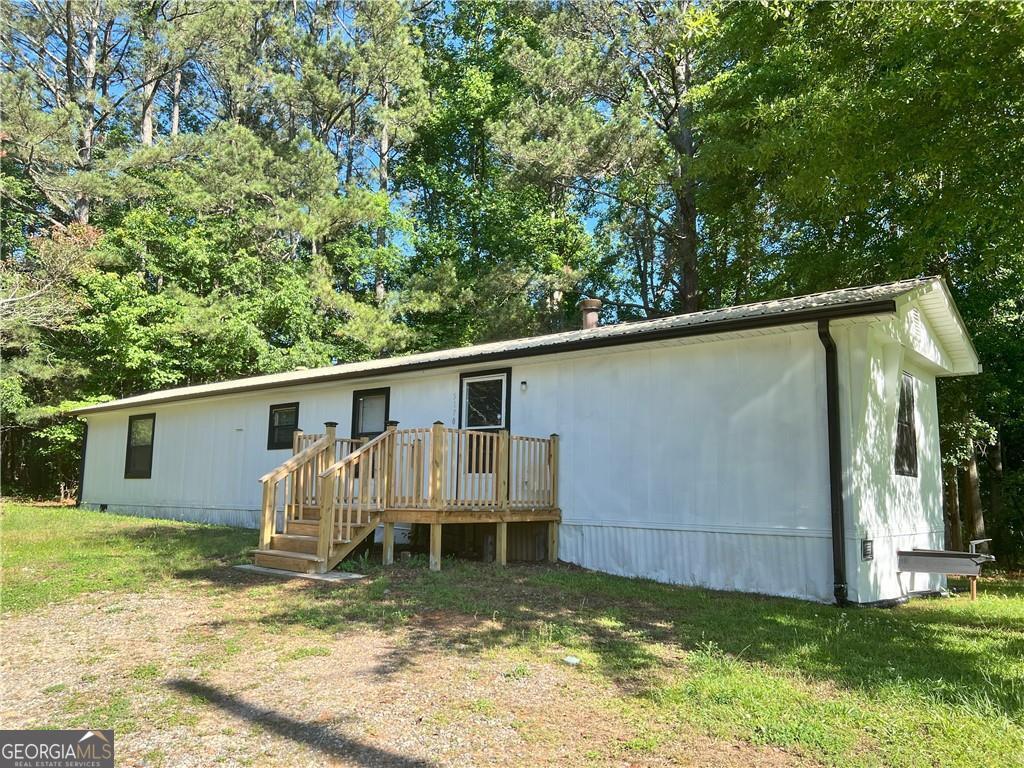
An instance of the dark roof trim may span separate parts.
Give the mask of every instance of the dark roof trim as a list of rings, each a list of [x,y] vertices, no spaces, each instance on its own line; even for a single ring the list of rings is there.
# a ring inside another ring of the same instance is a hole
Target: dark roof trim
[[[246,384],[244,379],[235,386],[212,392],[169,395],[164,398],[153,398],[137,404],[128,404],[114,408],[101,405],[79,409],[77,413],[87,415],[92,412],[136,408],[148,408],[154,405],[194,399],[205,399],[264,390],[280,389],[345,380],[384,378],[395,374],[472,365],[480,363],[553,355],[569,352],[749,330],[813,323],[823,319],[838,319],[896,313],[896,300],[891,298],[798,310],[780,314],[770,314],[721,320],[636,333],[568,341],[554,345],[490,351],[463,357],[421,361],[395,365],[376,371],[363,370],[322,376],[311,382],[305,381]]]

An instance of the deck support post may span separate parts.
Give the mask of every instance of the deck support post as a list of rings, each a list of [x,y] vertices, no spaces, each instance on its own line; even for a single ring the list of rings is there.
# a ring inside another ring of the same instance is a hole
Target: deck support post
[[[384,523],[383,554],[383,565],[387,566],[394,564],[394,538],[395,524],[392,522]]]
[[[441,570],[441,558],[442,524],[433,522],[430,526],[430,544],[429,569],[436,572]]]
[[[497,522],[496,527],[495,552],[495,563],[500,566],[507,566],[507,522]]]
[[[558,561],[559,532],[558,529],[559,523],[553,520],[548,523],[547,548],[547,562],[554,563]]]

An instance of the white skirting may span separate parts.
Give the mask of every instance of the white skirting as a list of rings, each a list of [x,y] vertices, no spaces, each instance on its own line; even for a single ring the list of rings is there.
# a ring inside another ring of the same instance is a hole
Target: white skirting
[[[258,529],[260,525],[260,511],[255,509],[213,508],[146,505],[124,505],[108,504],[107,511],[118,514],[212,524],[251,529]],[[395,543],[400,546],[407,545],[411,540],[411,524],[396,524],[395,529]],[[378,526],[374,541],[379,544],[383,542],[383,526]],[[100,504],[83,502],[82,507],[86,509],[99,510]],[[283,527],[282,514],[279,509],[277,525],[280,531]]]
[[[107,504],[107,511],[119,514],[221,525],[243,528],[259,529],[260,512],[258,509],[215,508],[203,507],[177,506]],[[97,503],[83,502],[82,508],[97,510],[101,507]]]
[[[833,597],[830,538],[826,535],[808,535],[804,530],[788,535],[743,532],[706,531],[563,523],[560,527],[560,559],[591,569],[618,575],[648,578],[659,582],[792,597],[832,603]]]

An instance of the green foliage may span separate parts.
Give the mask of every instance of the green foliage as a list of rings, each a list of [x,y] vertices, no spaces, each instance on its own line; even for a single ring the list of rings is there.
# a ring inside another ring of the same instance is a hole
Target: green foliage
[[[30,400],[23,391],[21,379],[16,375],[5,375],[0,378],[0,411],[8,418],[15,414],[26,410],[30,404]]]
[[[1012,474],[1024,467],[1024,341],[1019,332],[1024,312],[1024,190],[1014,171],[1024,160],[1024,145],[1015,126],[1024,98],[1016,84],[1024,75],[1024,13],[1019,4],[893,3],[722,5],[718,31],[708,42],[707,59],[716,73],[695,91],[693,104],[703,147],[693,170],[706,181],[704,204],[714,219],[727,222],[737,238],[724,240],[726,270],[716,270],[725,296],[758,298],[937,273],[947,278],[986,369],[982,376],[942,384],[943,460],[956,467],[996,443],[1005,451],[1005,473]],[[988,507],[997,527],[1024,531],[1024,509],[989,491],[1001,477],[982,461]]]
[[[1024,6],[987,3],[634,3],[600,0],[574,5],[461,0],[449,4],[205,2],[179,15],[171,5],[71,4],[70,15],[41,13],[27,0],[0,0],[7,25],[0,51],[0,297],[2,478],[7,488],[45,494],[74,481],[76,449],[62,404],[125,396],[154,389],[572,328],[582,295],[606,299],[609,319],[623,320],[925,274],[947,278],[985,366],[984,375],[940,386],[946,468],[978,457],[990,526],[1009,548],[1024,547],[1024,228],[1023,141]],[[64,67],[68,45],[80,52],[97,46],[97,70],[80,54]]]
[[[509,49],[534,28],[529,6],[492,2],[457,3],[452,13],[434,20],[424,43],[433,66],[427,71],[434,104],[398,172],[401,185],[417,195],[411,208],[417,226],[410,284],[410,322],[424,331],[426,343],[439,348],[559,329],[574,322],[574,307],[584,286],[593,283],[598,262],[589,236],[566,194],[550,184],[526,184],[508,165],[496,142],[496,126],[514,118],[516,97],[526,88],[519,74],[505,59]]]

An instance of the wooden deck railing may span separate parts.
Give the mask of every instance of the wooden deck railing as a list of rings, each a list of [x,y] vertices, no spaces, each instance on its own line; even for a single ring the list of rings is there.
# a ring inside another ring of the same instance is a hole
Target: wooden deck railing
[[[320,507],[319,490],[320,486],[319,473],[332,464],[350,454],[366,441],[364,438],[338,438],[333,436],[334,427],[328,427],[328,432],[321,434],[296,433],[295,448],[296,454],[301,453],[305,448],[316,444],[329,435],[334,438],[333,451],[324,443],[322,451],[313,454],[312,460],[305,462],[302,467],[291,476],[285,478],[284,501],[285,512],[290,520],[304,520],[306,509]]]
[[[304,520],[306,510],[320,507],[319,490],[320,484],[319,475],[325,468],[348,455],[365,441],[361,439],[339,438],[335,435],[336,424],[327,422],[324,433],[316,434],[298,431],[293,434],[293,456],[278,467],[260,478],[263,488],[260,534],[260,548],[268,546],[271,538],[277,531],[278,512],[282,511],[287,519]]]
[[[393,432],[389,430],[361,446],[355,451],[326,468],[320,473],[321,495],[325,502],[321,510],[320,539],[318,550],[322,556],[327,556],[335,541],[346,543],[351,540],[353,529],[369,524],[371,514],[387,509],[388,454],[393,443]]]
[[[300,430],[293,433],[293,454],[299,453],[324,437],[328,433],[307,433]],[[366,442],[366,438],[351,438],[335,437],[335,450],[336,460],[342,458],[360,445]],[[330,427],[325,427],[325,429],[330,429]]]
[[[388,504],[395,509],[457,509],[480,510],[550,508],[557,506],[557,435],[544,438],[511,435],[506,431],[491,432],[448,428],[439,422],[430,428],[393,430],[393,447],[390,453],[392,474]]]
[[[558,435],[545,438],[511,435],[505,430],[493,432],[449,428],[438,422],[428,428],[398,429],[394,422],[379,436],[364,444],[336,438],[331,424],[324,435],[298,435],[294,440],[295,456],[261,479],[264,484],[261,547],[267,545],[276,528],[279,490],[284,482],[284,510],[289,519],[302,519],[304,508],[319,507],[319,557],[329,559],[336,544],[350,542],[355,530],[375,522],[377,514],[386,510],[491,512],[552,509],[558,507]]]

